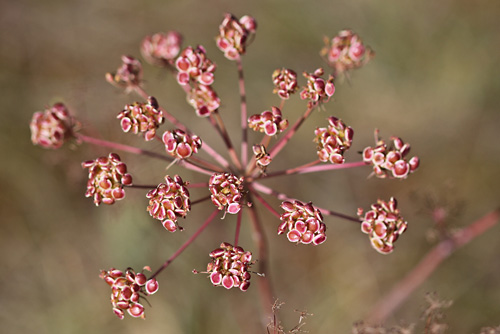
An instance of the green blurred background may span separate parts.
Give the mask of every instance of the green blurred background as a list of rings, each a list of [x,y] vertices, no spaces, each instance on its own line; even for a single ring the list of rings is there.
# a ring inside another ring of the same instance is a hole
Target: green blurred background
[[[256,38],[243,60],[246,71],[249,113],[258,113],[280,102],[272,92],[271,75],[274,68],[289,67],[300,73],[325,65],[318,55],[324,34],[331,37],[343,28],[354,29],[377,53],[371,63],[337,86],[335,97],[324,110],[315,113],[274,163],[275,170],[305,163],[315,158],[312,131],[331,114],[342,118],[355,129],[354,147],[347,159],[358,160],[357,151],[373,143],[373,131],[377,126],[384,138],[396,134],[412,144],[412,153],[421,157],[421,169],[404,181],[367,179],[368,168],[273,179],[269,184],[293,197],[351,215],[378,199],[396,196],[410,227],[397,243],[395,252],[387,257],[375,252],[358,226],[327,216],[328,242],[318,247],[295,246],[275,234],[277,219],[259,208],[270,242],[272,280],[279,299],[285,303],[279,315],[289,330],[299,321],[295,308],[314,314],[303,328],[311,333],[349,333],[353,322],[363,319],[379,298],[404,276],[434,244],[428,240],[434,226],[429,214],[436,204],[450,211],[450,228],[461,228],[499,205],[500,181],[499,109],[500,95],[500,1],[416,1],[402,0],[300,1],[296,0],[242,1],[72,0],[0,1],[0,82],[2,88],[0,134],[0,147],[3,157],[0,167],[0,245],[2,274],[0,278],[0,333],[263,333],[259,326],[257,276],[252,278],[254,288],[244,293],[212,287],[204,276],[191,274],[192,269],[205,269],[209,251],[233,237],[235,217],[217,221],[160,276],[160,291],[149,299],[152,305],[146,309],[147,320],[117,319],[110,310],[108,286],[97,277],[100,269],[150,266],[156,269],[191,235],[213,208],[212,203],[197,204],[184,222],[185,232],[170,234],[145,212],[146,200],[143,190],[128,190],[126,199],[112,206],[95,207],[91,200],[84,198],[86,174],[79,163],[106,154],[108,150],[85,145],[53,151],[31,146],[28,124],[33,113],[59,100],[67,104],[83,123],[85,133],[162,152],[161,145],[143,143],[138,137],[122,133],[115,118],[123,105],[137,100],[136,96],[126,95],[105,82],[103,73],[117,69],[122,53],[139,57],[138,45],[144,35],[174,29],[183,33],[186,45],[203,44],[218,66],[215,85],[223,104],[220,111],[235,138],[239,138],[239,109],[235,67],[215,48],[214,37],[225,12],[256,17],[259,25]],[[388,324],[418,321],[427,291],[437,291],[443,298],[455,300],[446,317],[451,333],[478,333],[481,326],[500,324],[500,226],[453,254],[392,316]],[[221,141],[206,130],[207,121],[197,118],[170,73],[145,65],[146,90],[214,147],[223,148]],[[158,184],[166,173],[164,162],[122,153],[136,184]],[[287,104],[283,114],[292,121],[303,112],[305,104],[297,97]],[[249,223],[244,221],[241,246],[254,251]],[[204,178],[173,167],[168,174],[178,173],[191,182],[205,182]],[[204,197],[205,191],[195,190],[192,198]]]

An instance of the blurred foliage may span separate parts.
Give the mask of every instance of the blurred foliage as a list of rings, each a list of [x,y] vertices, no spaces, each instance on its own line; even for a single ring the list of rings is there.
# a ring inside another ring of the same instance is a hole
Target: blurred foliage
[[[421,169],[405,181],[366,179],[367,169],[349,170],[285,179],[277,178],[268,184],[297,198],[349,214],[381,198],[398,197],[402,213],[409,222],[409,230],[397,243],[395,253],[385,257],[375,252],[357,226],[327,216],[329,242],[317,247],[297,247],[275,234],[277,219],[263,210],[259,211],[268,232],[272,264],[270,276],[276,288],[276,297],[286,303],[279,314],[286,329],[298,324],[296,308],[312,313],[303,329],[313,333],[346,333],[431,247],[425,235],[433,227],[427,198],[439,198],[438,203],[463,203],[462,209],[449,220],[458,229],[498,206],[499,193],[500,63],[500,1],[443,0],[327,1],[271,0],[267,1],[49,0],[0,1],[0,77],[3,120],[0,124],[0,150],[4,156],[0,169],[0,246],[3,274],[0,279],[0,331],[4,333],[260,333],[257,288],[244,293],[213,288],[203,276],[191,274],[191,269],[204,269],[210,252],[223,240],[232,238],[231,220],[216,222],[160,276],[160,291],[149,299],[146,321],[127,318],[120,322],[112,313],[108,299],[109,289],[98,277],[100,269],[150,266],[155,269],[179,247],[212,210],[211,204],[197,206],[184,222],[184,233],[169,234],[145,212],[146,199],[142,191],[128,191],[127,199],[113,206],[95,208],[91,200],[84,198],[86,175],[79,163],[108,151],[84,145],[51,152],[31,145],[28,124],[33,112],[57,101],[65,102],[84,123],[85,131],[107,139],[145,146],[137,137],[121,133],[115,117],[124,105],[138,98],[124,95],[104,81],[104,72],[115,70],[123,53],[139,57],[138,44],[145,34],[174,29],[185,35],[185,45],[204,44],[210,57],[218,63],[215,86],[223,102],[220,112],[228,124],[240,124],[235,65],[225,60],[215,46],[214,37],[225,12],[254,15],[259,24],[256,37],[243,61],[246,71],[250,115],[280,103],[272,93],[271,75],[274,68],[291,67],[299,73],[324,66],[318,54],[324,35],[331,36],[346,28],[353,29],[378,53],[369,65],[347,77],[323,112],[315,112],[277,161],[277,168],[297,165],[315,158],[312,130],[332,114],[341,118],[356,130],[350,160],[359,159],[355,151],[373,143],[373,129],[377,127],[385,138],[396,134],[412,144],[412,153],[421,157]],[[451,333],[477,333],[481,327],[498,325],[500,296],[499,227],[452,255],[398,310],[391,321],[418,319],[424,292],[435,291],[455,303],[446,311]],[[196,117],[171,75],[145,65],[146,88],[163,105],[215,146],[222,148],[221,141],[204,133],[205,121]],[[163,178],[166,166],[150,159],[122,154],[137,183],[159,183]],[[298,97],[287,104],[285,115],[292,121],[305,109]],[[245,224],[241,244],[251,251],[250,228]],[[172,171],[188,179],[191,175],[173,167]],[[237,126],[228,130],[239,135]]]

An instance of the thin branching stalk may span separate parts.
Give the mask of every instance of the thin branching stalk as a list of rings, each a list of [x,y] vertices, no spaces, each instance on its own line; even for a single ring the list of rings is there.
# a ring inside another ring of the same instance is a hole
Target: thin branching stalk
[[[155,278],[158,274],[162,272],[171,263],[194,241],[207,226],[212,222],[219,212],[218,208],[212,212],[212,213],[200,227],[174,254],[155,272],[151,275],[149,279]]]
[[[496,209],[471,224],[438,244],[427,253],[413,269],[409,271],[401,281],[394,286],[392,290],[382,297],[375,305],[366,318],[366,322],[373,323],[381,323],[385,321],[434,271],[439,268],[442,262],[453,254],[457,250],[484,233],[496,225],[500,218],[500,209]]]
[[[238,78],[240,95],[241,117],[242,138],[241,147],[241,157],[242,165],[246,166],[248,162],[248,138],[247,109],[246,94],[244,76],[243,72],[243,68],[241,58],[237,58],[236,61],[238,72]]]

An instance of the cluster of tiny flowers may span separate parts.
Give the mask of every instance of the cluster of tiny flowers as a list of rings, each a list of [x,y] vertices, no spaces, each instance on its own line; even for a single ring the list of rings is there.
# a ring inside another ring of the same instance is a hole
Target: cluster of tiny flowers
[[[264,145],[255,145],[252,147],[257,166],[264,172],[269,164],[271,163],[272,159],[270,155],[271,154],[268,154],[266,149]]]
[[[240,18],[239,20],[231,14],[226,14],[224,19],[219,28],[219,34],[216,39],[216,43],[219,49],[224,52],[225,57],[230,60],[234,60],[239,59],[240,55],[245,54],[247,44],[251,37],[253,37],[256,31],[257,23],[253,17],[246,15]]]
[[[319,159],[323,162],[329,161],[334,164],[341,164],[345,161],[343,155],[346,150],[350,148],[353,138],[354,131],[351,127],[347,126],[338,118],[332,116],[328,118],[329,124],[328,128],[318,128],[314,131],[316,136],[314,140],[317,144],[317,151]]]
[[[328,102],[330,98],[335,93],[334,78],[330,75],[327,81],[320,77],[324,74],[323,68],[318,68],[312,73],[303,72],[303,76],[307,79],[307,84],[300,93],[301,99],[309,99],[311,103],[320,102]]]
[[[363,161],[368,164],[372,164],[375,175],[380,178],[392,177],[401,179],[405,179],[408,175],[416,170],[419,165],[419,158],[415,156],[408,160],[404,159],[410,150],[410,146],[408,143],[404,143],[401,138],[395,137],[391,137],[392,142],[392,146],[387,146],[384,140],[378,140],[375,147],[366,147],[363,152]],[[376,130],[376,135],[379,133]]]
[[[141,53],[145,60],[151,64],[159,66],[164,66],[172,63],[179,53],[181,48],[183,38],[182,35],[175,31],[169,31],[166,33],[157,33],[150,36],[146,36],[141,43]]]
[[[148,192],[146,196],[149,200],[149,204],[147,210],[152,217],[161,221],[163,226],[170,232],[175,232],[178,228],[182,230],[182,227],[178,226],[177,219],[179,217],[185,218],[191,207],[189,193],[185,183],[180,176],[176,175],[173,178],[167,175],[165,178],[165,183],[160,183],[157,187]]]
[[[272,77],[273,83],[275,87],[273,93],[277,94],[282,99],[288,99],[290,96],[290,94],[294,94],[298,88],[297,74],[292,70],[283,68],[284,69],[277,69],[273,72]]]
[[[141,103],[137,102],[125,106],[124,110],[119,113],[117,117],[120,121],[123,132],[127,132],[131,131],[136,134],[141,133],[143,134],[146,141],[150,141],[154,139],[157,129],[164,121],[163,113],[159,108],[158,102],[154,97],[150,96],[147,103]]]
[[[105,204],[112,204],[117,200],[122,200],[125,196],[125,191],[122,186],[127,186],[132,184],[132,176],[127,171],[126,164],[121,161],[117,153],[111,153],[106,157],[100,157],[95,160],[86,161],[82,163],[82,168],[89,168],[88,180],[87,185],[86,197],[94,197],[92,198],[97,207],[101,202]]]
[[[249,127],[255,131],[264,132],[266,135],[271,136],[275,135],[285,130],[288,126],[288,120],[282,119],[282,115],[280,109],[273,106],[271,111],[266,110],[260,114],[256,114],[249,117],[248,121]]]
[[[217,110],[220,105],[220,99],[215,91],[209,86],[202,85],[198,85],[192,88],[187,95],[187,100],[190,105],[195,109],[197,115],[201,117],[206,117]]]
[[[231,214],[235,214],[239,212],[241,208],[241,204],[243,188],[243,177],[239,178],[232,174],[228,173],[214,173],[209,180],[209,188],[211,195],[211,199],[214,205],[219,209]]]
[[[117,87],[122,88],[129,90],[140,85],[142,82],[142,76],[143,72],[142,65],[139,60],[131,56],[123,55],[121,58],[122,64],[115,73],[107,73],[105,77],[107,81]]]
[[[397,207],[397,200],[392,196],[388,202],[379,199],[376,203],[371,205],[371,210],[363,214],[363,208],[358,208],[358,215],[362,221],[361,226],[362,232],[368,234],[372,245],[377,251],[383,254],[388,254],[392,252],[394,248],[394,243],[398,238],[407,228],[407,222],[403,220]]]
[[[293,202],[285,201],[281,204],[281,208],[285,211],[280,217],[281,223],[278,228],[278,235],[287,232],[287,237],[289,241],[298,243],[307,244],[313,243],[314,245],[318,245],[326,241],[326,225],[322,222],[323,218],[321,212],[310,203],[305,204],[297,200]]]
[[[339,32],[336,36],[331,39],[325,37],[325,46],[320,53],[325,59],[330,67],[334,68],[339,73],[349,70],[361,67],[373,56],[373,52],[367,47],[363,43],[360,37],[351,30],[344,30]]]
[[[190,46],[183,50],[175,62],[175,65],[178,71],[177,80],[180,85],[188,85],[191,81],[208,86],[212,84],[214,80],[214,73],[216,66],[211,60],[206,57],[206,50],[201,46],[199,46],[195,49]]]
[[[213,261],[207,264],[207,272],[213,285],[216,286],[222,286],[228,289],[235,287],[238,287],[241,291],[245,291],[249,288],[251,275],[248,268],[253,264],[252,259],[252,255],[250,251],[245,252],[241,247],[237,246],[235,247],[224,241],[220,246],[209,254]]]
[[[30,123],[31,137],[32,143],[47,148],[56,149],[61,147],[67,139],[72,138],[75,125],[75,121],[64,104],[60,103],[56,103],[51,107],[46,109],[42,112],[40,111],[34,113]]]
[[[102,270],[99,277],[103,279],[111,286],[111,301],[114,313],[121,319],[123,319],[125,310],[133,317],[145,318],[144,307],[140,302],[140,298],[151,295],[158,291],[159,285],[155,278],[148,280],[142,272],[136,274],[133,269],[128,268],[125,273],[112,267],[109,271]],[[149,270],[149,266],[143,269]]]
[[[201,138],[195,135],[191,135],[180,129],[176,129],[172,131],[165,131],[162,137],[162,141],[164,142],[166,151],[171,155],[176,158],[181,159],[186,159],[190,157],[195,153],[197,153],[199,148],[201,148],[202,144]]]

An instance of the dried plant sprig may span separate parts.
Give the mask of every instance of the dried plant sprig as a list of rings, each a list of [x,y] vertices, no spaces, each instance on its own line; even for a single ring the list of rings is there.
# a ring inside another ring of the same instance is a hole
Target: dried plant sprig
[[[165,33],[157,33],[145,37],[142,41],[140,50],[142,55],[146,61],[153,65],[160,66],[165,66],[172,65],[173,61],[178,55],[180,51],[183,39],[182,35],[176,31],[169,31]]]
[[[120,121],[120,124],[124,132],[132,132],[135,134],[142,134],[147,142],[155,139],[156,131],[160,125],[164,123],[164,119],[162,111],[159,108],[156,98],[150,96],[147,103],[134,102],[133,104],[127,104],[117,117]]]

